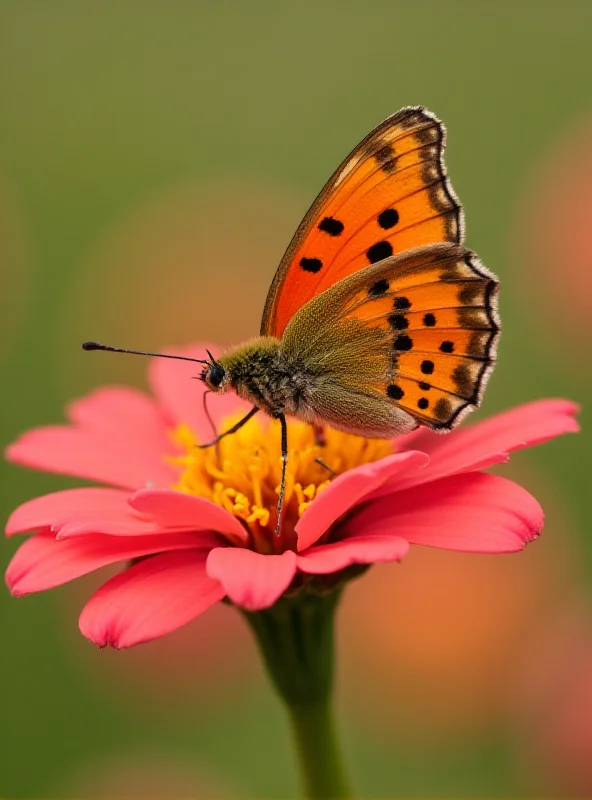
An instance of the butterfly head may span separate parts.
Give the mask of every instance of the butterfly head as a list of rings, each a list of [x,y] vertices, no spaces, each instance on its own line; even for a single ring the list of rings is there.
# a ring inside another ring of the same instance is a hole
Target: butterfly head
[[[215,359],[209,351],[207,351],[209,360],[206,367],[201,371],[200,379],[205,383],[209,390],[219,393],[224,392],[228,387],[226,371],[220,362]]]

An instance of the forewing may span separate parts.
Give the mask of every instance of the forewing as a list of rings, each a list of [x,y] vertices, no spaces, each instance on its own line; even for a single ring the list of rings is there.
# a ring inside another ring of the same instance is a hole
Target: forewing
[[[302,357],[308,365],[314,365],[326,379],[348,390],[380,398],[413,416],[419,423],[435,429],[451,429],[469,409],[479,404],[489,375],[494,364],[499,327],[497,312],[497,280],[479,261],[475,254],[458,245],[429,245],[388,259],[342,281],[311,301],[297,313],[285,331],[283,342],[287,355]]]
[[[340,165],[317,198],[300,225],[281,262],[270,289],[264,311],[261,330],[262,334],[280,336],[295,312],[311,299],[342,279],[383,259],[418,246],[439,242],[463,242],[462,209],[448,181],[444,164],[445,130],[443,124],[430,112],[420,107],[404,108],[390,117],[373,130]]]

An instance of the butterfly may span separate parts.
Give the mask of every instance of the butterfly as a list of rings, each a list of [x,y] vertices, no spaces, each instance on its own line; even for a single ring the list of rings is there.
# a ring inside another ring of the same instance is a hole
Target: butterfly
[[[494,363],[500,327],[497,310],[498,280],[464,244],[463,209],[447,178],[443,157],[446,133],[442,122],[431,112],[420,106],[401,109],[372,130],[337,168],[301,222],[274,276],[263,312],[260,336],[225,352],[215,360],[209,353],[201,378],[213,393],[233,391],[253,405],[248,415],[205,447],[236,431],[260,410],[281,422],[283,470],[278,507],[278,532],[281,522],[288,448],[287,416],[367,437],[389,438],[406,433],[421,425],[441,433],[453,429],[470,410],[478,406]],[[120,350],[89,342],[84,348]]]

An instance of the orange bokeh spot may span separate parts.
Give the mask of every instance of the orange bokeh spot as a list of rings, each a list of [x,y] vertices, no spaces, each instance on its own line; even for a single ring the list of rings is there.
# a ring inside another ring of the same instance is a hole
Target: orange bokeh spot
[[[164,800],[178,798],[220,798],[236,796],[220,777],[212,775],[208,769],[174,760],[159,751],[134,755],[127,754],[124,758],[113,757],[107,760],[103,757],[75,769],[65,778],[57,789],[56,796],[94,798],[105,800]]]
[[[592,228],[589,211],[592,207],[592,117],[586,117],[573,123],[543,156],[536,172],[527,185],[515,228],[516,250],[519,260],[516,269],[511,271],[522,281],[522,292],[526,297],[523,308],[536,315],[537,335],[547,336],[551,343],[558,343],[563,354],[567,350],[565,336],[558,337],[554,324],[540,324],[541,320],[556,320],[559,312],[563,332],[567,331],[574,346],[579,349],[590,343],[590,331],[592,324]],[[582,335],[582,327],[588,334]]]

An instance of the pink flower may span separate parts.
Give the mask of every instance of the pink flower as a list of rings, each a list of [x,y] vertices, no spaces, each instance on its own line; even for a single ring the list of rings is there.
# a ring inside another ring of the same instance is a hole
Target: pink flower
[[[579,428],[573,417],[577,406],[564,400],[537,401],[442,437],[423,430],[391,442],[365,439],[329,430],[324,448],[315,443],[310,426],[294,421],[289,422],[289,464],[283,535],[274,536],[277,491],[281,466],[277,425],[254,419],[215,448],[197,449],[194,444],[212,439],[210,423],[202,408],[203,383],[188,380],[194,370],[188,365],[157,358],[151,362],[150,377],[155,399],[126,388],[104,388],[72,404],[68,410],[70,424],[31,430],[7,448],[7,459],[22,465],[97,481],[112,488],[74,488],[34,499],[17,508],[8,521],[6,534],[37,532],[18,549],[7,570],[6,582],[15,596],[52,588],[111,563],[123,562],[124,568],[93,595],[79,617],[81,632],[99,646],[128,647],[166,634],[185,624],[225,597],[249,611],[268,608],[286,591],[297,591],[303,584],[321,586],[341,580],[346,567],[403,559],[412,543],[467,552],[506,553],[520,550],[542,530],[543,512],[537,501],[516,483],[481,470],[507,460],[510,452]],[[245,407],[235,396],[216,396],[210,407],[217,430],[225,430]],[[172,352],[196,357],[205,352],[201,346]],[[321,454],[335,478],[315,461]]]

